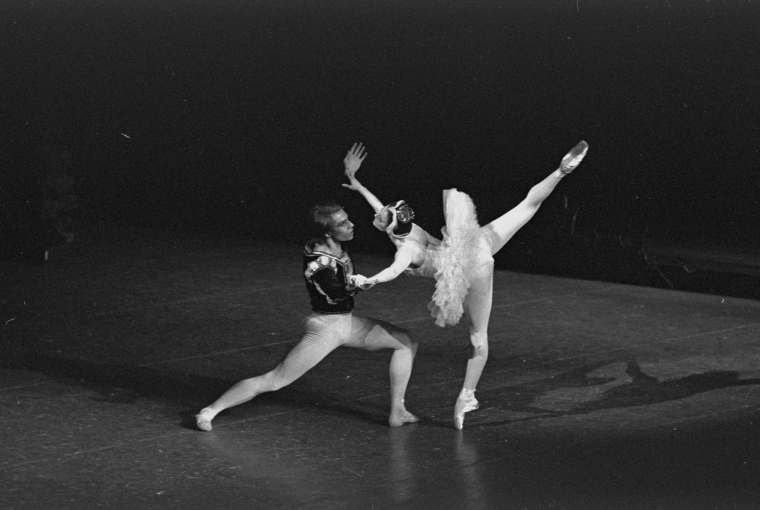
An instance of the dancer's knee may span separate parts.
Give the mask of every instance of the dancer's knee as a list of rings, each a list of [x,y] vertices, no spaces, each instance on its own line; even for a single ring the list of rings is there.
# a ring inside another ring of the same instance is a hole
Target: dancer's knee
[[[258,378],[250,379],[252,388],[258,386],[260,390],[259,393],[279,391],[278,390],[288,385],[293,381],[286,377],[276,369]]]
[[[407,348],[411,350],[413,354],[417,351],[419,344],[419,340],[416,335],[408,331],[403,331],[402,335],[402,339],[401,343]]]
[[[487,352],[488,346],[488,338],[487,333],[483,332],[474,332],[470,334],[470,340],[472,345],[474,349],[485,349]]]
[[[488,357],[488,342],[487,333],[471,333],[470,336],[471,345],[470,346],[470,358],[481,357]]]

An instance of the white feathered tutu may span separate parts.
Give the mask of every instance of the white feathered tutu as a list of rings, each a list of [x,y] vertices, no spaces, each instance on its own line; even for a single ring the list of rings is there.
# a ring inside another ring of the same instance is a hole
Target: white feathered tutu
[[[464,300],[470,286],[471,276],[480,265],[492,260],[490,250],[484,249],[474,203],[468,195],[455,189],[443,191],[443,200],[446,225],[442,230],[443,239],[435,258],[436,271],[434,276],[436,280],[436,290],[428,307],[438,326],[453,325],[458,323],[464,311]]]

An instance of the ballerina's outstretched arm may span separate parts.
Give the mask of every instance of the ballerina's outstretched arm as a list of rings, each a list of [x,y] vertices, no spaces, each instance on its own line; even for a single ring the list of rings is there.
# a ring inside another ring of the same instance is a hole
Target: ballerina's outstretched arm
[[[357,191],[364,197],[377,214],[383,209],[384,205],[377,197],[358,181],[356,174],[367,154],[364,146],[360,143],[355,143],[348,152],[344,160],[345,175],[349,179],[349,183],[341,185],[352,190]],[[388,267],[372,277],[366,279],[359,287],[365,289],[370,287],[377,283],[382,283],[390,281],[394,279],[410,266],[413,260],[413,256],[405,250],[396,250],[394,258],[394,262]],[[441,242],[434,238],[432,239],[439,242],[432,244],[438,244]]]
[[[402,249],[398,249],[394,256],[394,262],[388,267],[376,274],[366,279],[366,285],[373,285],[377,283],[383,283],[388,282],[396,278],[410,266],[413,260],[413,256],[408,250]]]
[[[376,214],[382,210],[383,204],[380,200],[356,179],[356,173],[359,169],[364,159],[367,155],[365,148],[361,143],[355,143],[348,152],[344,160],[345,175],[350,180],[349,184],[342,184],[342,186],[352,190],[357,191],[363,196],[374,210]]]

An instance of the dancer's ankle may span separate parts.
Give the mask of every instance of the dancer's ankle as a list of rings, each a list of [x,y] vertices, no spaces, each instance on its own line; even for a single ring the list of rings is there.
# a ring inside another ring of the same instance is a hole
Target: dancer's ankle
[[[470,389],[463,387],[458,397],[458,399],[467,400],[474,398],[475,389]]]
[[[404,409],[404,410],[398,413],[394,411],[389,418],[389,425],[392,427],[398,427],[408,423],[415,423],[419,421],[418,417],[408,411]]]
[[[202,409],[201,409],[198,414],[208,418],[213,419],[218,413],[214,411],[211,407],[206,407]]]

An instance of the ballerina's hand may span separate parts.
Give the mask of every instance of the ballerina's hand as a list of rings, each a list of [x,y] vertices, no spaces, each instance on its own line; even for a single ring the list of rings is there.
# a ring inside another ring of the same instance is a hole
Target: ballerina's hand
[[[364,290],[364,286],[365,286],[367,282],[367,278],[365,276],[357,274],[352,274],[347,276],[347,281],[349,286],[354,288],[358,288]]]
[[[365,147],[360,143],[355,143],[348,152],[343,161],[344,163],[345,173],[346,177],[350,180],[350,184],[343,184],[343,186],[352,189],[356,189],[359,184],[355,177],[355,175],[364,159],[368,155],[365,152]]]
[[[367,290],[371,288],[379,282],[376,280],[367,279],[363,284],[358,287],[362,290]]]

